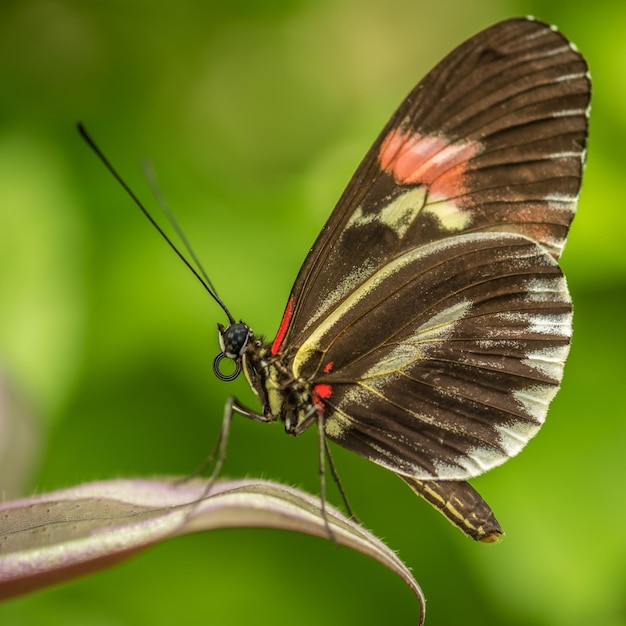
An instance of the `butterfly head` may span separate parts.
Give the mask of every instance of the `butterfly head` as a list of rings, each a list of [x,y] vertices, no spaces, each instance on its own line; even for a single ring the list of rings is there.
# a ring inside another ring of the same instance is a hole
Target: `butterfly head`
[[[218,335],[221,352],[216,357],[213,364],[214,373],[218,379],[225,381],[230,381],[235,379],[241,371],[242,367],[242,357],[249,343],[253,337],[251,329],[242,322],[237,323],[231,323],[227,328],[218,323]],[[225,357],[235,362],[235,369],[232,373],[228,374],[223,373],[220,368],[220,363]]]

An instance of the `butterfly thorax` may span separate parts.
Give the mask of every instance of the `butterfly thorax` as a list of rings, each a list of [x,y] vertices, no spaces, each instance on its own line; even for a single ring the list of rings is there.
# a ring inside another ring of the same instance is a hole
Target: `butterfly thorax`
[[[294,436],[301,434],[317,418],[318,410],[322,408],[321,404],[315,401],[314,387],[311,382],[294,376],[292,361],[284,352],[273,353],[271,344],[261,338],[251,340],[247,345],[242,359],[244,372],[248,381],[263,407],[264,417],[269,421],[280,421],[284,422],[286,432]]]

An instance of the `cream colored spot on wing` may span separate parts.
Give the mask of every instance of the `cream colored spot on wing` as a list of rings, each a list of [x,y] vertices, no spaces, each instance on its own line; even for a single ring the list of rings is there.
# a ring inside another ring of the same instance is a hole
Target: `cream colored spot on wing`
[[[549,335],[553,334],[562,336],[568,338],[572,336],[572,316],[571,312],[556,314],[546,314],[548,315],[538,314],[529,316],[530,328],[530,332],[534,332]]]
[[[324,424],[324,428],[326,435],[336,440],[341,439],[346,431],[351,427],[351,421],[347,415],[341,410],[336,408],[333,412],[331,418],[326,420]]]
[[[472,217],[471,211],[465,210],[450,200],[439,200],[431,196],[424,210],[424,212],[429,214],[436,218],[441,228],[449,232],[457,232],[465,229],[470,225]]]
[[[512,457],[519,453],[528,442],[538,431],[540,426],[535,423],[520,420],[507,425],[496,425],[495,427],[498,433],[500,442],[508,457]]]
[[[463,468],[465,473],[459,471],[459,467],[451,466],[445,463],[439,463],[435,462],[438,477],[446,479],[458,480],[460,478],[478,476],[495,467],[503,463],[507,457],[500,451],[495,448],[477,446],[469,450],[466,454],[455,459],[455,464]]]
[[[562,380],[564,364],[569,351],[569,345],[561,346],[551,347],[530,351],[527,356],[522,362],[526,365],[556,381]]]
[[[558,386],[554,385],[534,385],[525,389],[513,391],[513,396],[516,401],[524,410],[527,414],[541,424],[545,421],[549,405],[555,396],[558,390]]]
[[[395,233],[399,240],[403,238],[423,208],[425,199],[425,192],[423,188],[415,187],[402,194],[378,212],[363,213],[362,207],[357,207],[346,225],[346,232],[363,227],[373,223],[380,226],[385,226]],[[337,303],[345,298],[367,280],[373,270],[371,266],[365,264],[344,275],[335,287],[320,303],[318,308],[310,317],[309,324],[313,324],[323,315]]]
[[[525,281],[527,292],[526,300],[530,302],[549,302],[560,301],[569,303],[571,301],[564,276],[555,276],[557,277],[536,278]]]
[[[424,207],[426,193],[423,186],[412,188],[395,199],[378,212],[364,214],[361,207],[357,208],[346,225],[347,229],[366,225],[372,223],[387,226],[401,239],[405,236],[406,232]]]
[[[497,317],[512,328],[516,325],[525,325],[527,328],[525,332],[562,337],[566,339],[571,337],[572,331],[572,313],[568,312],[552,314],[541,314],[525,312],[508,312],[497,314]]]

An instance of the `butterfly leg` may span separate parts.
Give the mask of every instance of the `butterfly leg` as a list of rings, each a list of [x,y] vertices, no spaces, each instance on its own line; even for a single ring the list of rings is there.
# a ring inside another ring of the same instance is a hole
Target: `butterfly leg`
[[[226,400],[221,428],[217,439],[210,454],[204,462],[189,476],[180,481],[179,484],[187,481],[201,474],[215,461],[215,465],[212,472],[202,493],[194,503],[198,504],[208,497],[215,482],[220,474],[225,461],[228,441],[233,414],[237,413],[254,421],[266,423],[275,421],[274,418],[265,416],[256,412],[242,404],[233,395]],[[188,515],[188,519],[193,513],[193,506]]]
[[[338,542],[331,528],[328,519],[326,507],[327,496],[326,495],[326,483],[325,466],[327,455],[330,462],[331,472],[335,480],[336,472],[332,460],[328,454],[328,450],[326,442],[324,427],[324,416],[322,411],[318,411],[317,415],[318,429],[318,449],[319,453],[318,460],[320,483],[320,503],[321,513],[327,532],[329,538],[338,546]]]
[[[349,516],[355,521],[360,524],[361,522],[354,513],[351,507],[335,466],[328,444],[328,440],[324,436],[323,443],[327,462],[332,476],[341,496]]]
[[[360,522],[353,512],[344,490],[335,466],[328,444],[325,434],[324,425],[324,416],[322,412],[319,412],[317,417],[318,425],[318,435],[320,490],[321,512],[326,527],[329,538],[336,544],[338,543],[329,523],[326,508],[327,497],[326,488],[326,462],[327,462],[333,479],[339,491],[345,506],[349,515],[355,522],[360,523]]]
[[[223,466],[225,460],[230,429],[233,414],[237,413],[251,420],[264,423],[275,421],[274,418],[269,418],[250,409],[241,403],[233,395],[227,399],[224,409],[222,424],[220,432],[211,452],[204,462],[189,476],[184,478],[181,482],[185,482],[200,475],[210,466],[215,462],[215,466],[211,474],[207,487],[204,492],[202,498],[206,497],[215,481],[219,475]]]

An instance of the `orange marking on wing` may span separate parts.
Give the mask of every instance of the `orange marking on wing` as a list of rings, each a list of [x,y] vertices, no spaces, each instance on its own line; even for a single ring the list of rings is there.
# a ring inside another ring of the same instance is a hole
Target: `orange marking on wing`
[[[383,142],[379,152],[379,161],[383,170],[394,178],[398,184],[416,184],[423,183],[432,185],[431,192],[444,197],[451,197],[465,193],[464,177],[468,161],[482,150],[481,144],[469,141],[452,143],[444,138],[433,136],[423,136],[418,133],[397,129],[390,132]]]

